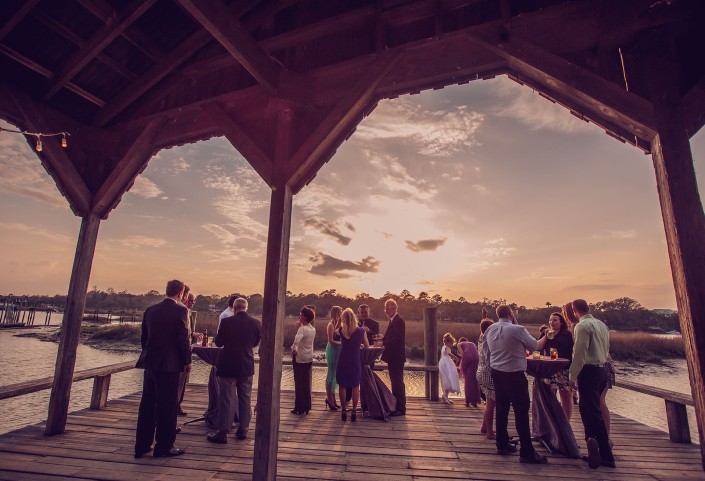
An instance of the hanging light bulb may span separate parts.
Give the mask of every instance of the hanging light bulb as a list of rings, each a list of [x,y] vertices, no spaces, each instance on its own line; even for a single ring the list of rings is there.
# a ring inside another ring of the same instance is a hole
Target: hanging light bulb
[[[67,148],[68,145],[66,135],[64,132],[61,142],[61,147],[63,148]]]
[[[41,136],[37,136],[37,141],[36,148],[35,148],[37,152],[41,152],[43,148],[41,140]]]

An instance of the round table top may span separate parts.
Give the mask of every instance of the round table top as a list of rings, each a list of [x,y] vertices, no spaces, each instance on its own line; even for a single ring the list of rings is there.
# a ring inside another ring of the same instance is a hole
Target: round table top
[[[561,358],[552,361],[549,356],[542,356],[541,359],[527,358],[527,373],[535,377],[540,378],[550,377],[552,375],[569,367],[571,361],[567,359]]]

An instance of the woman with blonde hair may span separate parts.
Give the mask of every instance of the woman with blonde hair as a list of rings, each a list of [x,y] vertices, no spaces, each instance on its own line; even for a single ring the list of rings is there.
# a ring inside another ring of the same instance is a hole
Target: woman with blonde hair
[[[340,334],[341,347],[336,370],[336,377],[339,388],[339,398],[342,409],[341,418],[344,422],[347,418],[346,401],[347,391],[352,389],[352,404],[351,421],[356,421],[356,411],[359,398],[361,374],[361,366],[360,349],[363,344],[365,349],[369,348],[369,343],[364,328],[358,326],[358,321],[356,315],[349,307],[342,312]]]
[[[340,409],[336,402],[336,393],[337,388],[336,371],[339,353],[341,348],[340,335],[339,329],[341,325],[342,308],[339,306],[333,306],[330,313],[331,319],[327,326],[327,336],[328,342],[326,346],[326,354],[327,374],[325,382],[326,396],[325,404],[327,408],[333,411]]]
[[[451,404],[454,402],[448,398],[451,392],[460,394],[458,370],[452,358],[451,348],[455,343],[455,339],[449,332],[443,335],[443,346],[441,347],[440,358],[438,366],[438,370],[443,390],[443,396],[442,401],[446,404]]]

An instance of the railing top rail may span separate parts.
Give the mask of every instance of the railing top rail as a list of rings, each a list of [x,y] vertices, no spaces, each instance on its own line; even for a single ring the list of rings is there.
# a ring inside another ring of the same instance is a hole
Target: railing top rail
[[[694,402],[692,396],[687,394],[672,391],[629,381],[619,380],[614,384],[618,387],[634,391],[653,396],[677,403],[692,406],[694,406]]]
[[[0,387],[0,399],[4,399],[52,388],[53,376],[47,377]],[[116,373],[126,371],[135,367],[136,360],[132,360],[85,370],[73,373],[73,382]]]

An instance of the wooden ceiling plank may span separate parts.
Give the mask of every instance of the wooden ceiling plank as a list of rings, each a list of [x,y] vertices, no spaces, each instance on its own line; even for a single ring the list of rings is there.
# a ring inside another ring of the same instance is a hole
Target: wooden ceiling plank
[[[691,138],[705,125],[705,99],[705,77],[703,77],[691,90],[684,95],[681,101],[681,110],[683,113],[685,127],[688,134]]]
[[[261,148],[238,124],[225,110],[221,105],[216,102],[210,102],[203,105],[202,109],[210,115],[213,120],[221,129],[223,133],[228,140],[246,159],[268,185],[271,185],[273,172],[273,164],[271,159]]]
[[[82,69],[115,39],[119,36],[133,23],[152,7],[157,0],[135,0],[118,16],[111,19],[91,37],[82,48],[76,51],[61,67],[54,75],[51,80],[44,97],[45,102],[54,95]]]
[[[59,188],[67,199],[74,213],[79,216],[83,216],[89,213],[92,195],[83,179],[67,155],[66,150],[62,148],[58,142],[45,142],[41,156],[42,161]],[[48,125],[47,120],[48,116],[46,112],[23,92],[6,85],[8,92],[24,115],[25,130],[36,132],[52,132],[66,130]]]
[[[12,17],[5,22],[0,29],[0,41],[4,38],[13,30],[16,25],[20,23],[31,10],[38,4],[40,0],[25,0],[24,2],[17,10],[12,16]]]
[[[330,153],[333,145],[337,146],[337,140],[351,129],[355,127],[357,119],[365,114],[370,104],[376,100],[376,89],[385,77],[397,64],[401,58],[401,52],[391,55],[379,55],[376,63],[337,104],[333,107],[292,156],[289,162],[287,178],[294,191],[298,192],[315,174],[321,166],[328,158],[323,157],[325,153]]]
[[[107,218],[110,211],[116,207],[122,197],[133,184],[135,179],[146,167],[155,150],[153,142],[166,121],[165,117],[151,121],[136,137],[125,154],[115,166],[95,195],[91,207],[91,212],[97,215],[103,219]]]
[[[246,29],[241,26],[239,20],[221,0],[177,0],[179,4],[201,24],[268,92],[275,93],[279,85],[281,66],[265,52]]]
[[[652,140],[655,135],[653,107],[647,100],[626,91],[617,85],[585,69],[518,37],[502,38],[500,34],[491,30],[483,29],[468,34],[468,38],[506,60],[509,67],[519,73],[535,80],[550,95],[554,90],[574,97],[591,110],[630,131],[636,136]]]
[[[0,44],[0,54],[3,54],[35,72],[47,78],[52,77],[52,72],[48,69],[40,65],[32,60],[4,45]],[[88,101],[100,107],[106,104],[104,101],[93,94],[70,82],[66,86],[66,88]]]

